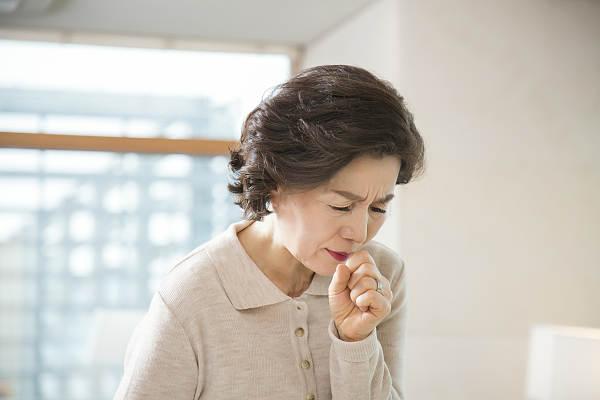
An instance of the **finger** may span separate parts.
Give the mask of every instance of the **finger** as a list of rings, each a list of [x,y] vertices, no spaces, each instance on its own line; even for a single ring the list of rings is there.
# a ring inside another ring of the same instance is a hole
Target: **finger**
[[[378,293],[372,290],[369,290],[363,294],[358,297],[356,301],[356,305],[363,311],[370,310],[374,315],[378,316],[382,316],[386,315],[390,312],[391,308],[391,304],[386,298],[382,296]]]
[[[382,291],[378,292],[386,298],[391,301],[393,297],[389,280],[383,275],[378,271],[376,267],[372,268],[365,266],[364,270],[360,269],[353,273],[350,279],[348,286],[351,290],[362,280],[371,281],[373,282],[373,290],[377,290],[377,280],[381,282]],[[354,283],[357,279],[359,282]]]
[[[356,304],[356,299],[362,294],[369,290],[376,290],[377,286],[375,280],[370,277],[364,277],[350,290],[350,296],[353,302]]]
[[[351,274],[351,272],[346,265],[342,264],[337,264],[336,270],[330,283],[328,291],[329,295],[336,295],[346,290]]]
[[[374,260],[366,250],[361,250],[351,254],[350,256],[345,262],[349,269],[353,272],[358,268],[364,263],[368,263],[375,264]]]
[[[365,277],[371,277],[375,284],[377,279],[381,279],[381,274],[378,269],[374,264],[368,263],[364,263],[357,269],[353,272],[351,277],[348,283],[348,287],[351,289],[355,286],[358,281]]]

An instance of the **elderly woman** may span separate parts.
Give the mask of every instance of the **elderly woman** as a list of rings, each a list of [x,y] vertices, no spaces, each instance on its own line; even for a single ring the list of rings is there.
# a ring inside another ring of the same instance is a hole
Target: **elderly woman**
[[[406,311],[406,283],[404,263],[392,250],[372,240],[387,218],[396,184],[407,184],[423,167],[424,144],[402,99],[390,85],[361,68],[336,64],[308,69],[280,85],[249,114],[242,129],[240,148],[231,152],[232,181],[228,187],[246,217],[184,258],[169,272],[153,299],[148,313],[135,330],[127,350],[124,375],[114,399],[164,400],[221,399],[379,399],[403,399],[402,366]]]

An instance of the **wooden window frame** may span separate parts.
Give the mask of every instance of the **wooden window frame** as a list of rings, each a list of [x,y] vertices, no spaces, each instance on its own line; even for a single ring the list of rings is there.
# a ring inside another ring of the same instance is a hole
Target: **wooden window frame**
[[[183,154],[198,156],[225,155],[231,149],[239,147],[239,142],[230,140],[153,138],[137,137],[126,137],[62,134],[48,134],[28,132],[0,132],[0,148],[18,148],[87,151],[100,151],[124,153]],[[49,42],[106,46],[203,51],[217,51],[286,54],[290,59],[292,75],[300,71],[303,59],[303,51],[296,46],[217,42],[202,40],[188,40],[160,37],[143,37],[128,35],[110,35],[93,32],[86,33],[57,30],[0,29],[0,39]]]
[[[176,154],[185,154],[195,156],[209,156],[229,154],[229,150],[239,147],[239,141],[204,139],[181,139],[159,138],[131,137],[55,134],[26,133],[10,132],[0,132],[0,148],[23,148],[44,150],[48,149],[57,150],[92,151],[127,153]]]

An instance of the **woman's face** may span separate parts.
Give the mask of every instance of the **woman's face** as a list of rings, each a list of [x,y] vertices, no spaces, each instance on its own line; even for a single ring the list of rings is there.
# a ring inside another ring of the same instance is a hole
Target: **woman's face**
[[[336,265],[343,262],[348,255],[358,250],[374,237],[386,219],[400,167],[400,161],[397,157],[387,156],[379,158],[365,156],[355,159],[342,169],[327,183],[312,190],[299,193],[279,191],[272,194],[272,201],[275,217],[275,241],[284,246],[300,262],[306,267],[321,275],[331,276],[335,271]]]

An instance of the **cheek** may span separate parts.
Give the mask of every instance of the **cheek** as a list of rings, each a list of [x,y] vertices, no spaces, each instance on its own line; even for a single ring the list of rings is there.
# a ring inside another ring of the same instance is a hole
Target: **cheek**
[[[378,232],[382,226],[386,219],[386,216],[384,215],[369,223],[368,229],[367,232],[367,241],[371,240]]]
[[[304,258],[310,258],[323,251],[324,248],[331,245],[336,242],[335,238],[340,228],[339,221],[323,212],[320,213],[315,212],[306,214],[305,213],[294,227],[290,227],[290,237],[294,237],[294,248],[298,255]]]
[[[304,233],[301,245],[304,251],[312,253],[317,252],[328,246],[331,246],[335,239],[338,229],[334,222],[322,218],[310,220],[306,226],[307,229]]]
[[[314,246],[315,241],[319,239],[319,230],[322,228],[316,223],[314,218],[307,218],[307,216],[301,213],[297,213],[290,218],[286,218],[284,229],[282,233],[287,246],[296,255],[306,255],[306,253],[310,248]]]

